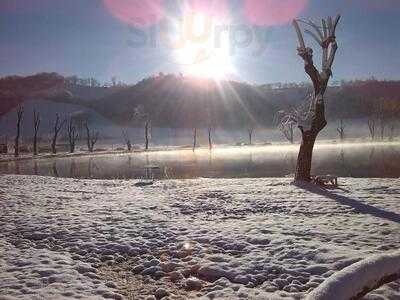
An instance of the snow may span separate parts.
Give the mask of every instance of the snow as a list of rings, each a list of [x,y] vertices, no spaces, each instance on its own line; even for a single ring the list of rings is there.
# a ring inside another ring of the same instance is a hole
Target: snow
[[[338,272],[332,276],[322,284],[307,297],[308,300],[317,300],[322,299],[326,300],[345,299],[350,299],[361,294],[366,290],[370,290],[375,287],[381,285],[381,281],[392,276],[395,278],[400,278],[400,250],[394,253],[377,255],[354,264]]]
[[[204,179],[157,181],[151,187],[134,187],[135,180],[83,180],[30,176],[7,176],[0,176],[0,299],[124,299],[158,299],[166,294],[171,299],[303,299],[321,289],[330,291],[332,285],[346,292],[347,278],[355,279],[354,289],[382,275],[396,267],[397,259],[385,256],[384,268],[358,262],[373,255],[391,253],[400,247],[400,179],[340,179],[341,189],[327,191],[293,185],[286,178],[246,179]],[[371,293],[364,299],[400,299],[400,282],[393,282]],[[372,267],[374,272],[364,271]]]

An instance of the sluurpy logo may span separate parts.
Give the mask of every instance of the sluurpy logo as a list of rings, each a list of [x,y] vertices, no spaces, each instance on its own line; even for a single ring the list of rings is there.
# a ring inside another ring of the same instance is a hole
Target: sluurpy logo
[[[177,1],[173,9],[168,8],[167,1],[161,0],[103,0],[111,14],[129,26],[129,36],[126,43],[133,48],[141,48],[147,51],[157,48],[157,54],[164,54],[170,62],[186,67],[190,67],[190,72],[199,75],[229,73],[235,56],[241,56],[245,55],[256,58],[265,53],[268,45],[271,26],[278,26],[286,24],[299,14],[306,5],[309,0],[244,0],[237,4],[224,0],[185,0]]]
[[[149,27],[144,28],[132,25],[129,26],[130,37],[128,41],[129,46],[135,48],[159,48],[171,53],[172,61],[183,66],[191,66],[194,74],[201,75],[205,75],[210,72],[216,74],[229,72],[232,57],[239,54],[242,50],[250,48],[250,55],[254,56],[258,56],[264,53],[267,48],[268,35],[269,31],[267,29],[256,26],[252,26],[245,24],[225,24],[213,16],[192,12],[189,12],[179,19],[165,21]]]

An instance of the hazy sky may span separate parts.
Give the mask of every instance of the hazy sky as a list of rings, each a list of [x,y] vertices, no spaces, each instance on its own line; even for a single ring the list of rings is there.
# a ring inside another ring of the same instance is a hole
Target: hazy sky
[[[113,76],[132,84],[142,78],[158,72],[218,76],[258,83],[285,81],[306,81],[301,61],[296,54],[296,37],[290,24],[293,17],[319,19],[325,16],[341,13],[343,17],[337,32],[339,50],[334,68],[334,78],[338,80],[370,77],[399,79],[400,61],[400,1],[394,0],[146,0],[0,0],[0,75],[29,74],[45,71],[58,72],[65,75],[92,76],[104,81]],[[187,28],[194,28],[194,32],[187,33]],[[190,21],[194,22],[194,26],[190,27]]]

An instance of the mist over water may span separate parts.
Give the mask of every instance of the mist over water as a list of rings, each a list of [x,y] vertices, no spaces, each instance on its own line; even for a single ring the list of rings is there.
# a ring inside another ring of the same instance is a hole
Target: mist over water
[[[298,146],[255,146],[253,147],[230,147],[213,149],[211,152],[205,149],[199,149],[194,152],[187,150],[161,151],[144,153],[114,154],[91,156],[41,159],[0,163],[0,173],[7,174],[39,175],[46,176],[78,178],[113,179],[186,179],[203,177],[218,178],[241,178],[278,177],[289,176],[294,173],[297,158]],[[395,178],[400,177],[400,144],[394,143],[378,143],[374,144],[325,144],[317,145],[314,153],[312,174],[328,174],[341,177],[376,178]]]

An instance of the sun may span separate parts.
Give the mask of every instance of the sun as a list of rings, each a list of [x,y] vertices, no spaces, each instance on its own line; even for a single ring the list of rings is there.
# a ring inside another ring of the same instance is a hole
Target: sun
[[[231,65],[228,49],[216,49],[210,46],[194,45],[188,45],[181,49],[175,52],[177,60],[184,72],[190,75],[200,77],[207,77],[217,79],[224,79],[233,72],[232,63]]]
[[[233,66],[231,60],[229,45],[228,36],[219,36],[218,41],[215,37],[214,28],[214,20],[210,21],[210,17],[200,13],[188,15],[183,23],[184,41],[183,46],[175,50],[174,54],[176,61],[181,67],[182,71],[186,74],[198,77],[205,77],[219,80],[226,79],[228,75],[234,72]]]

